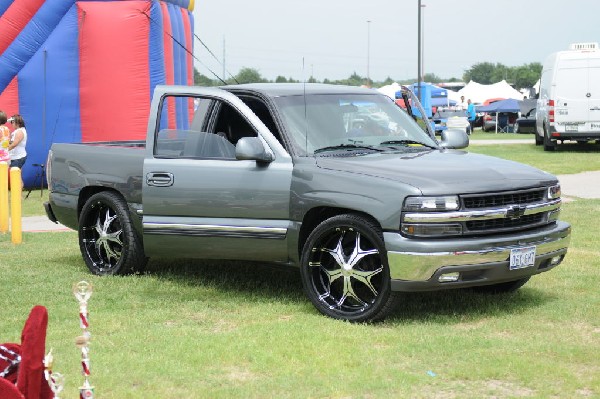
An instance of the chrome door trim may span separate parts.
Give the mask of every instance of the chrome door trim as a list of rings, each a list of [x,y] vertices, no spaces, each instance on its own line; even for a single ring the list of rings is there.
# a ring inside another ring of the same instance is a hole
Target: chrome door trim
[[[158,234],[179,235],[207,237],[246,238],[277,239],[285,239],[287,234],[287,228],[262,226],[244,226],[205,224],[162,223],[148,223],[143,223],[144,234]]]

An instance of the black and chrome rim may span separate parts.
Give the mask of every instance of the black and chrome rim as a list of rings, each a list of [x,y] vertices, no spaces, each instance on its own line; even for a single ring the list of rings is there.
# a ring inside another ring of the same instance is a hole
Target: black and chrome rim
[[[311,250],[308,265],[309,276],[312,287],[321,305],[335,312],[348,316],[364,313],[374,304],[382,290],[384,272],[379,251],[371,241],[358,231],[351,227],[342,227],[330,230],[319,236]]]
[[[115,211],[106,204],[102,202],[97,202],[92,207],[87,217],[86,222],[81,231],[83,244],[88,258],[93,264],[94,268],[99,272],[106,272],[116,267],[122,256],[123,246],[122,238],[123,234],[121,223]]]

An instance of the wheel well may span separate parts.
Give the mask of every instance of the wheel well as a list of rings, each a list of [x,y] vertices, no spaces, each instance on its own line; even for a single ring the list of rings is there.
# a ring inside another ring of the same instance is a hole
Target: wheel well
[[[308,211],[304,216],[298,239],[298,256],[300,257],[302,253],[302,249],[310,234],[321,222],[332,217],[339,215],[352,213],[353,214],[359,215],[371,221],[381,230],[381,225],[374,217],[366,213],[346,208],[324,207],[317,207]]]
[[[77,209],[77,213],[78,219],[85,204],[90,197],[100,192],[107,191],[113,192],[119,195],[122,195],[118,191],[113,189],[101,186],[87,186],[81,190],[79,195]]]

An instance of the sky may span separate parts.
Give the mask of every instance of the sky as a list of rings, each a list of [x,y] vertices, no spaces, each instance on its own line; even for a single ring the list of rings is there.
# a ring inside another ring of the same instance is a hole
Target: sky
[[[243,67],[256,68],[264,78],[273,80],[279,75],[300,80],[313,76],[318,80],[346,79],[354,72],[378,82],[390,77],[396,80],[417,78],[418,0],[287,0],[196,0],[194,12],[195,32],[218,60],[213,57],[197,39],[194,44],[194,54],[200,61],[195,64],[200,73],[213,78],[223,75],[222,59],[225,59],[226,74],[236,75]],[[550,53],[565,49],[573,42],[600,42],[600,0],[421,0],[422,14],[423,71],[447,79],[454,77],[461,79],[465,70],[480,62],[502,63],[507,66],[518,66],[534,62],[542,63]]]

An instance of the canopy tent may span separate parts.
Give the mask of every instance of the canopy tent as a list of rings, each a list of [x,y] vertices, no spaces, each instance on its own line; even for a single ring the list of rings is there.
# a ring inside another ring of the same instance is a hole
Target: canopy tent
[[[476,108],[477,112],[492,112],[496,113],[501,112],[520,112],[520,106],[523,101],[514,99],[506,99],[504,100],[497,101],[485,106],[477,106]]]
[[[397,82],[393,82],[392,84],[384,86],[377,88],[378,91],[383,94],[389,97],[393,100],[397,99],[396,98],[396,93],[401,90],[401,86]]]
[[[523,100],[523,94],[513,88],[504,80],[500,82],[489,85],[485,85],[472,81],[471,81],[462,89],[458,91],[458,94],[465,97],[465,100],[471,99],[472,102],[476,104],[481,104],[486,100],[492,98],[501,98]]]
[[[520,112],[523,101],[524,100],[508,99],[497,101],[485,106],[477,106],[476,109],[477,112],[484,112],[500,114],[501,113],[515,113]],[[499,117],[497,115],[496,120],[496,134],[498,131]]]

